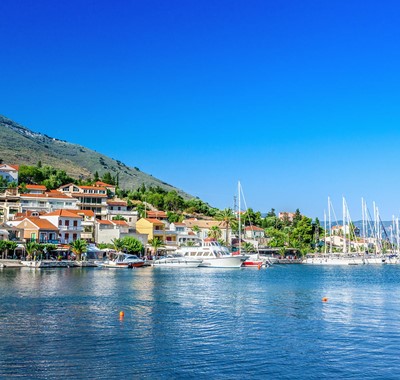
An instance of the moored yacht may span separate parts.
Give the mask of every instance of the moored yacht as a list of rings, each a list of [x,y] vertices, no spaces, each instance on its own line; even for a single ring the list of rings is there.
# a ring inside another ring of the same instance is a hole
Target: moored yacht
[[[222,246],[214,239],[208,238],[198,242],[197,245],[181,247],[176,250],[176,254],[188,259],[188,258],[202,261],[198,267],[224,268],[240,268],[242,264],[249,256],[247,255],[233,255],[227,248]]]
[[[96,262],[99,266],[103,267],[112,268],[126,268],[141,267],[145,264],[144,260],[141,259],[134,255],[119,252],[121,253],[116,253],[116,257],[112,260],[108,260],[103,262]]]

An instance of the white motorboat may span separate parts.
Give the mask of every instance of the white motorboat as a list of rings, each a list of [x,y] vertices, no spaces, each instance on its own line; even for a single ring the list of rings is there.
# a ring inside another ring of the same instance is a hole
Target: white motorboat
[[[176,250],[176,254],[182,256],[183,258],[202,261],[199,265],[199,267],[221,268],[240,268],[242,264],[249,256],[240,254],[236,255],[232,254],[227,248],[222,246],[214,239],[207,238],[192,246],[187,246],[181,247]]]
[[[202,260],[196,259],[192,259],[189,257],[186,258],[181,256],[169,256],[167,257],[163,257],[152,262],[152,266],[162,268],[191,268],[200,266],[200,264],[204,261]]]
[[[114,259],[101,262],[96,262],[96,264],[102,267],[111,268],[127,268],[142,267],[145,263],[146,262],[138,257],[139,256],[123,253],[119,252],[121,253],[117,253]]]

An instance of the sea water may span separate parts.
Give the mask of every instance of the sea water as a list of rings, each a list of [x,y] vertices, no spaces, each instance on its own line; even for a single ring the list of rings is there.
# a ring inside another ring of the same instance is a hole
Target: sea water
[[[75,379],[398,379],[400,375],[400,265],[331,267],[296,265],[276,266],[266,269],[231,269],[191,268],[179,269],[155,268],[121,269],[75,268],[37,270],[25,268],[0,270],[0,378]]]

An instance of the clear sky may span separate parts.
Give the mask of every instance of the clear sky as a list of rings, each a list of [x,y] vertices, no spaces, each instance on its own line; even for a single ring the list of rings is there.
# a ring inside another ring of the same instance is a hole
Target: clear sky
[[[237,181],[241,181],[248,206],[263,212],[273,208],[279,211],[293,211],[298,208],[309,217],[322,217],[330,194],[337,213],[341,213],[341,196],[346,196],[353,219],[361,217],[361,197],[377,203],[384,219],[400,213],[399,181],[400,89],[400,1],[338,0],[333,1],[171,0],[67,0],[0,0],[0,113],[36,131],[86,146],[124,162],[176,186],[220,208],[232,207]]]

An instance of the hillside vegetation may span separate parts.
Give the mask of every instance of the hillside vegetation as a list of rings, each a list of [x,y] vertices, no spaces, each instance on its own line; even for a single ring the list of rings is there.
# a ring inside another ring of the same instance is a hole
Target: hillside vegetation
[[[93,177],[96,172],[101,176],[104,172],[109,172],[118,177],[118,181],[121,188],[128,189],[136,189],[143,184],[146,186],[159,186],[168,191],[175,190],[186,199],[192,198],[190,195],[148,174],[142,172],[137,168],[129,167],[123,163],[80,145],[74,144],[51,137],[40,133],[34,132],[23,126],[5,117],[0,115],[0,159],[4,163],[23,165],[36,165],[39,161],[44,165],[49,165],[64,171],[73,178],[82,179]]]

